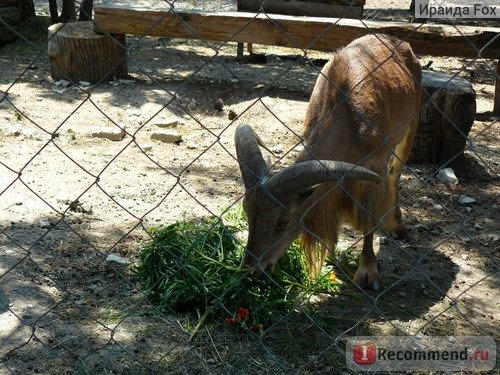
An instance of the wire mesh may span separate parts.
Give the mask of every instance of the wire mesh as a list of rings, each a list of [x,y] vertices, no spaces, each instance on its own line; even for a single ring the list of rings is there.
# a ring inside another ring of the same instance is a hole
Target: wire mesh
[[[241,204],[244,192],[233,140],[236,125],[248,122],[275,154],[274,171],[291,164],[304,146],[302,126],[309,98],[317,78],[332,52],[256,45],[243,62],[236,59],[236,43],[133,35],[127,37],[126,55],[130,77],[90,82],[51,79],[47,43],[33,25],[14,28],[0,17],[0,24],[18,37],[15,43],[1,47],[0,88],[0,177],[0,308],[1,366],[4,373],[198,373],[285,374],[349,373],[345,360],[345,339],[357,335],[418,335],[495,336],[498,319],[498,153],[499,117],[491,113],[497,62],[482,58],[481,49],[474,58],[433,57],[432,68],[473,81],[478,112],[470,133],[466,134],[465,155],[455,154],[436,164],[407,163],[402,173],[399,205],[410,231],[405,239],[394,239],[381,228],[374,241],[384,286],[376,293],[353,285],[353,258],[344,264],[333,261],[334,271],[345,287],[335,296],[319,295],[306,302],[312,309],[303,309],[303,301],[257,333],[247,328],[235,330],[225,324],[230,308],[217,324],[205,325],[198,311],[168,312],[153,304],[134,272],[142,245],[151,238],[150,228],[207,216],[221,217],[229,208]],[[139,3],[175,15],[182,7],[218,11],[236,10],[235,1],[173,1]],[[365,16],[376,21],[408,16],[407,11],[366,3]],[[337,249],[361,249],[364,236],[343,225]],[[459,179],[458,185],[448,186],[435,178],[439,170],[451,163]],[[453,129],[459,128],[444,110],[437,109]],[[432,57],[422,55],[418,57],[424,66]],[[39,15],[47,10],[35,2]],[[459,32],[463,21],[454,24]],[[274,25],[287,37],[278,22]]]

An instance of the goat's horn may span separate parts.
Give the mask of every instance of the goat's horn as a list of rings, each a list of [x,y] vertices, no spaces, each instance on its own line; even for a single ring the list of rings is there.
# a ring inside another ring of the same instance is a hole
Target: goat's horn
[[[280,196],[298,193],[318,184],[342,179],[363,180],[373,181],[379,183],[383,180],[379,175],[363,167],[344,162],[325,160],[311,160],[300,162],[292,165],[284,169],[267,180],[264,186],[269,192],[276,196]]]
[[[249,189],[256,184],[261,182],[262,178],[267,174],[269,168],[263,157],[259,147],[259,145],[265,146],[261,139],[257,136],[248,124],[241,124],[236,128],[235,135],[235,144],[237,157],[244,183],[245,189]]]

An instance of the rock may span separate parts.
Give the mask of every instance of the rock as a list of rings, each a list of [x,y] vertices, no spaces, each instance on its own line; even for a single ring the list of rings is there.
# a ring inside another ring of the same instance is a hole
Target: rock
[[[101,138],[108,139],[112,141],[120,141],[124,138],[125,134],[125,130],[118,127],[108,127],[104,128],[96,128],[92,129],[89,133],[90,136],[97,138]]]
[[[120,265],[127,265],[130,263],[128,259],[122,257],[115,254],[110,254],[106,257],[106,261],[110,263],[116,263]]]
[[[266,63],[271,64],[280,62],[282,60],[279,57],[273,54],[267,54],[266,57]]]
[[[160,123],[155,123],[155,126],[162,128],[173,128],[178,126],[179,122],[180,121],[176,118],[171,118],[173,119],[168,119]]]
[[[58,87],[69,87],[71,84],[71,82],[67,80],[63,79],[61,79],[59,80],[54,82],[54,85]]]
[[[469,205],[475,203],[476,201],[475,199],[467,196],[461,195],[458,200],[460,205]]]
[[[238,117],[237,113],[233,110],[232,109],[228,111],[228,119],[232,121],[233,120],[234,120]]]
[[[163,142],[170,143],[177,143],[182,142],[182,136],[179,132],[170,130],[163,130],[161,131],[156,131],[151,134],[151,139],[155,140],[159,140]]]
[[[46,229],[51,227],[52,224],[51,223],[49,219],[41,219],[39,222],[40,228]]]
[[[444,168],[439,170],[436,176],[438,180],[449,186],[453,186],[457,184],[458,184],[458,180],[452,168]]]
[[[483,227],[482,228],[481,224],[477,223],[474,225],[474,229],[479,230],[481,230]]]
[[[277,144],[279,145],[276,145],[270,148],[270,150],[274,153],[279,154],[283,153],[284,147],[282,144]]]
[[[219,98],[214,101],[213,106],[214,110],[219,111],[223,111],[224,107],[224,103],[222,99]]]

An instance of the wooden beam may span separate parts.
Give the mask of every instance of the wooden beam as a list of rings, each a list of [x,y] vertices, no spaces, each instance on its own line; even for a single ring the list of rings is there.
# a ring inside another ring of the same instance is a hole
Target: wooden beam
[[[260,12],[263,7],[263,12],[276,14],[317,17],[337,17],[362,18],[363,10],[363,6],[358,6],[343,4],[333,4],[321,2],[311,2],[300,0],[274,0],[265,2],[262,4],[260,0],[238,0],[238,11]]]
[[[305,17],[237,12],[213,12],[186,10],[164,11],[138,7],[115,6],[95,6],[95,32],[104,31],[113,34],[124,34],[158,36],[172,38],[204,39],[213,41],[247,43],[325,50],[333,50],[346,45],[353,40],[364,35],[377,32],[390,34],[410,42],[415,53],[428,55],[470,57],[496,58],[500,56],[500,28],[453,25],[417,24],[409,23],[314,17]]]

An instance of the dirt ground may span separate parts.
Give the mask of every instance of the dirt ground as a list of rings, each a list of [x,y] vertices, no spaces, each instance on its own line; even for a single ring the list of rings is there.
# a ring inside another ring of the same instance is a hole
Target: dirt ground
[[[432,59],[434,70],[456,74],[472,81],[477,97],[477,118],[469,135],[465,158],[454,167],[460,183],[450,189],[433,177],[439,166],[409,164],[402,177],[401,206],[410,231],[406,240],[383,239],[376,244],[385,286],[380,293],[360,292],[349,285],[336,297],[319,296],[315,303],[324,320],[294,313],[282,317],[260,337],[223,326],[204,327],[192,337],[199,318],[195,314],[179,315],[162,313],[149,303],[132,271],[142,244],[149,238],[145,229],[206,215],[220,215],[229,207],[242,201],[243,188],[234,151],[233,136],[236,123],[249,122],[267,144],[277,152],[280,167],[293,161],[309,96],[321,66],[331,54],[315,51],[306,52],[254,45],[254,51],[264,57],[261,62],[237,62],[235,44],[229,43],[216,51],[217,45],[193,40],[168,40],[159,38],[129,39],[129,78],[96,86],[65,86],[51,80],[43,27],[26,30],[26,38],[0,48],[0,369],[1,374],[135,374],[150,373],[173,374],[292,374],[349,373],[345,363],[345,338],[354,335],[485,335],[497,337],[499,323],[498,272],[499,242],[499,118],[492,116],[495,62],[491,60],[418,56],[423,66]],[[407,10],[398,8],[397,1],[366,2],[367,18],[406,20]],[[178,1],[175,6],[201,9],[211,2],[213,10],[235,10],[235,1]],[[151,139],[151,135],[170,123],[183,141],[171,143]],[[93,135],[97,129],[125,129],[125,136],[117,142]],[[359,248],[360,235],[345,227],[340,246]],[[116,254],[130,262],[124,266],[106,261],[107,254]],[[460,195],[475,199],[467,206],[458,203]],[[36,5],[40,15],[49,13],[43,1]]]

